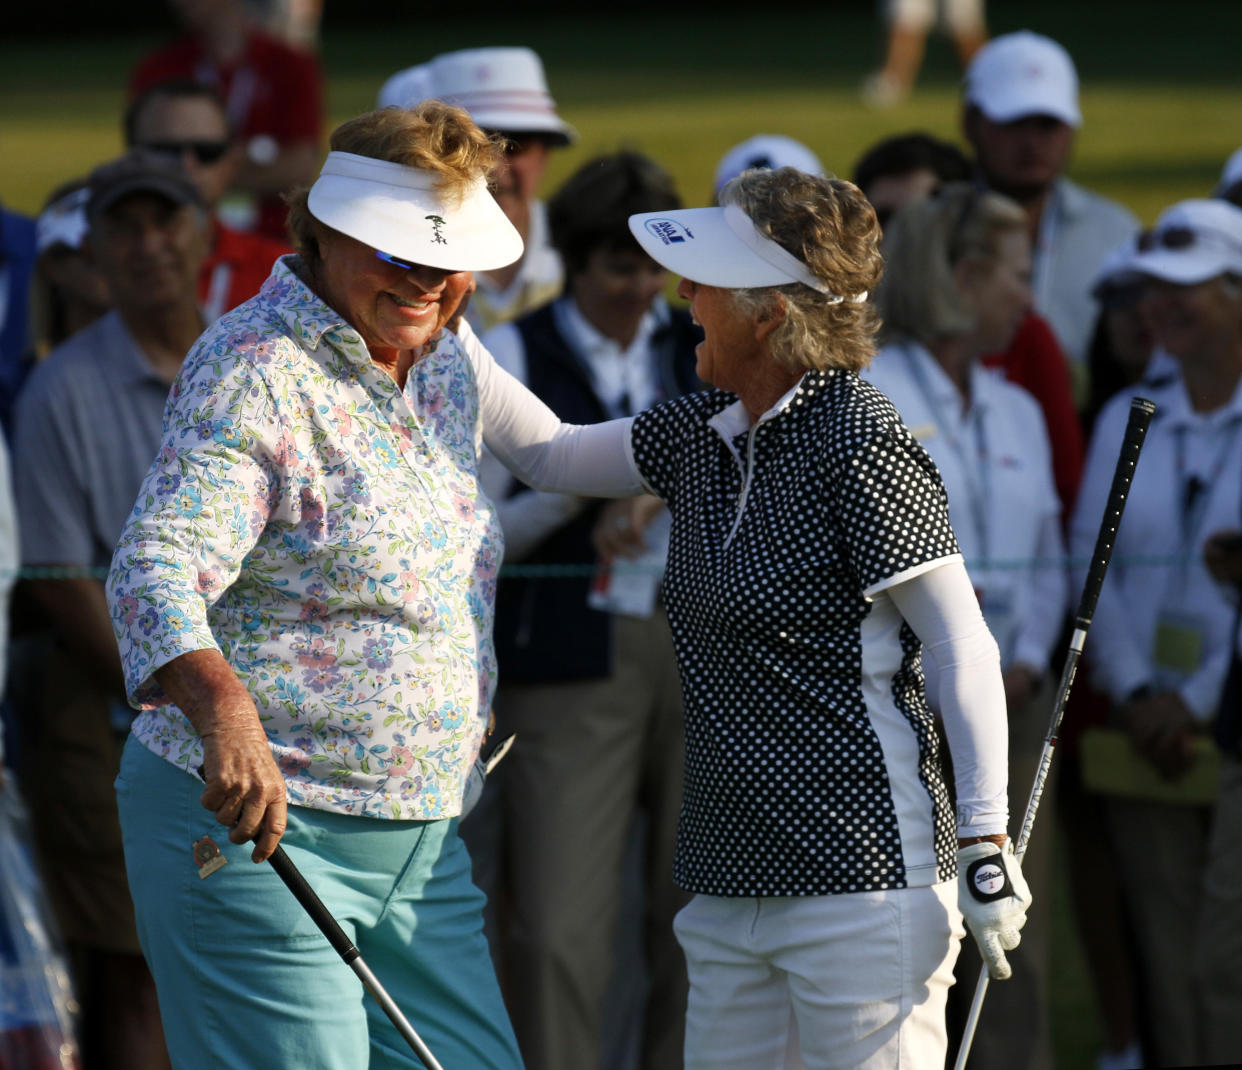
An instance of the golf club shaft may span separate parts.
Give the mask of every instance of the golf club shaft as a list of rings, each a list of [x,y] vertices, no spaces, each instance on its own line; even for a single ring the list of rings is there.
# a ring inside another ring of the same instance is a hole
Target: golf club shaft
[[[1093,553],[1089,565],[1049,727],[1015,847],[1015,857],[1021,862],[1029,842],[1035,818],[1049,773],[1069,695],[1111,556],[1132,480],[1155,405],[1149,400],[1137,397],[1131,400],[1129,418]],[[981,969],[953,1070],[964,1070],[990,980],[985,964]]]
[[[352,969],[428,1070],[444,1070],[441,1065],[425,1044],[363,960],[359,951],[279,844],[269,860],[273,868],[306,911],[344,962]]]

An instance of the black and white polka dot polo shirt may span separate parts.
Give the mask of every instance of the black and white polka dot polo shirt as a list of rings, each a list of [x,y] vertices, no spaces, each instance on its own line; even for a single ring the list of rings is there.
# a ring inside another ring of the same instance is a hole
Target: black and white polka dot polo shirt
[[[922,680],[920,644],[886,595],[868,599],[903,575],[958,555],[939,473],[883,395],[852,372],[808,372],[786,402],[751,427],[735,395],[716,390],[682,397],[639,415],[632,428],[632,450],[642,478],[671,508],[673,526],[664,593],[681,669],[686,717],[686,780],[675,862],[675,878],[686,890],[718,896],[820,895],[924,885],[952,878],[955,869],[956,832]]]

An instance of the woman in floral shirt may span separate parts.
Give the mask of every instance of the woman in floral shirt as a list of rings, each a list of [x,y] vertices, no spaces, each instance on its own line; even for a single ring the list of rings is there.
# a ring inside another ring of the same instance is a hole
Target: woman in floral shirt
[[[316,185],[293,202],[291,218],[300,255],[278,261],[259,295],[217,322],[193,348],[170,395],[161,447],[115,555],[108,593],[131,699],[140,709],[118,783],[127,864],[143,946],[155,976],[170,1049],[177,1066],[357,1067],[409,1056],[400,1039],[268,868],[245,864],[243,845],[254,839],[253,861],[267,859],[280,838],[445,1066],[507,1069],[521,1066],[481,932],[481,904],[455,824],[494,690],[491,610],[504,545],[492,504],[477,485],[476,458],[482,440],[523,478],[546,476],[567,490],[634,494],[640,485],[623,450],[592,447],[589,429],[566,428],[479,350],[442,331],[469,287],[468,271],[496,268],[520,256],[522,242],[485,189],[497,151],[460,110],[433,103],[413,111],[383,109],[342,125]],[[544,450],[554,440],[588,463],[591,483],[575,489],[547,468],[567,451]]]

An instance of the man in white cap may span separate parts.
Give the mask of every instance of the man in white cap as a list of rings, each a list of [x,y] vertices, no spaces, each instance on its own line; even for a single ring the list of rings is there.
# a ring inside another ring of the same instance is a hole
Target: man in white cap
[[[1036,309],[1051,325],[1071,365],[1085,384],[1085,359],[1098,313],[1089,288],[1103,258],[1138,229],[1138,221],[1125,207],[1073,184],[1064,174],[1082,117],[1079,109],[1077,72],[1067,51],[1055,41],[1027,30],[995,37],[976,54],[965,75],[963,131],[975,154],[980,181],[1022,204],[1028,216],[1033,247],[1033,287]]]
[[[558,115],[538,54],[526,47],[490,47],[467,49],[438,55],[428,62],[394,74],[380,90],[378,106],[412,107],[430,96],[465,108],[484,131],[502,136],[507,142],[505,162],[493,177],[493,194],[526,243],[523,257],[505,268],[475,274],[476,287],[465,316],[478,332],[521,316],[559,296],[564,282],[561,259],[549,243],[545,207],[536,195],[552,148],[567,146],[577,139],[576,131]]]
[[[1114,551],[1114,560],[1131,561],[1113,574],[1101,592],[1086,658],[1093,680],[1112,700],[1112,723],[1124,733],[1134,774],[1126,791],[1108,799],[1108,818],[1144,974],[1149,1066],[1236,1065],[1242,1060],[1242,976],[1238,969],[1242,908],[1238,816],[1242,811],[1242,774],[1238,767],[1237,692],[1225,692],[1226,668],[1237,647],[1237,599],[1216,583],[1214,573],[1239,534],[1242,511],[1242,210],[1219,199],[1193,199],[1171,206],[1141,240],[1128,268],[1143,279],[1142,311],[1156,344],[1176,359],[1180,373],[1161,384],[1144,383],[1144,393],[1157,405]],[[1118,394],[1098,417],[1071,534],[1071,559],[1077,560],[1094,538],[1128,408],[1128,397]],[[1219,774],[1202,766],[1204,737],[1215,734],[1227,754]],[[1219,781],[1219,801],[1210,801]]]

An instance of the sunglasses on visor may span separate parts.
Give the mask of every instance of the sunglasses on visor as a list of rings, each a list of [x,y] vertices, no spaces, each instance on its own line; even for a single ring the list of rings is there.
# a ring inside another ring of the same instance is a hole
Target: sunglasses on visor
[[[1183,226],[1171,226],[1158,231],[1149,229],[1143,232],[1137,240],[1137,247],[1140,252],[1149,252],[1157,248],[1162,248],[1176,251],[1190,248],[1195,244],[1197,237],[1196,233],[1193,229]]]
[[[376,249],[376,257],[381,260],[407,271],[412,271],[421,266],[410,261]]]
[[[228,150],[231,144],[227,141],[203,140],[186,140],[184,141],[158,141],[145,143],[141,147],[151,151],[180,159],[187,152],[192,153],[199,164],[208,165],[219,161]]]

